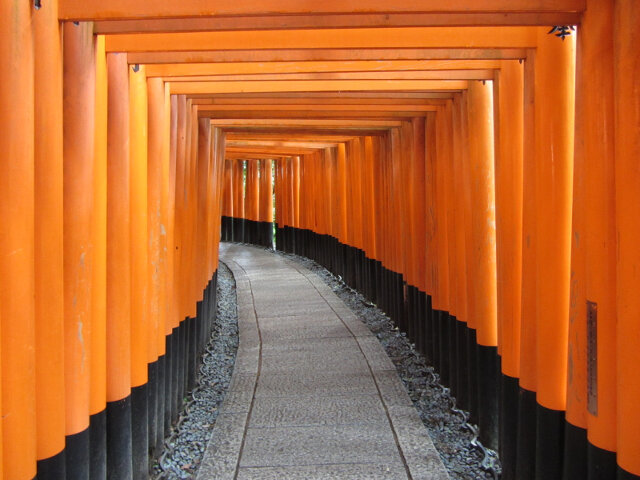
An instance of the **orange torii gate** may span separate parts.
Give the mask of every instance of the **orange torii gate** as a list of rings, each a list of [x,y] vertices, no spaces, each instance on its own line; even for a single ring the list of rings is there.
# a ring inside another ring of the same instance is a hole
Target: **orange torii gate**
[[[305,2],[157,2],[52,0],[33,11],[25,4],[5,3],[0,11],[0,57],[9,68],[0,73],[0,118],[3,125],[0,214],[0,320],[1,384],[0,478],[32,478],[145,477],[148,448],[156,452],[190,385],[214,304],[221,208],[234,219],[246,219],[240,159],[251,166],[250,220],[270,224],[266,160],[275,162],[277,247],[315,257],[383,307],[429,357],[479,425],[482,442],[501,449],[505,478],[614,478],[640,477],[638,344],[638,228],[634,215],[639,206],[638,33],[640,9],[633,0],[505,0],[436,2],[328,1],[311,7]],[[539,25],[578,25],[576,89],[572,88],[574,37],[560,41]],[[501,406],[494,393],[497,380],[502,382]],[[573,127],[573,94],[578,115]]]

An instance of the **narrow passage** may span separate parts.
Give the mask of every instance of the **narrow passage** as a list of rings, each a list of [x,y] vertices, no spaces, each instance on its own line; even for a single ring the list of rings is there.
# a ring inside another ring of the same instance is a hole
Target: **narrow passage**
[[[240,342],[230,389],[217,421],[198,475],[198,479],[377,479],[447,479],[448,475],[390,360],[377,340],[366,327],[320,278],[302,266],[258,248],[222,243],[220,258],[231,268],[236,280]]]

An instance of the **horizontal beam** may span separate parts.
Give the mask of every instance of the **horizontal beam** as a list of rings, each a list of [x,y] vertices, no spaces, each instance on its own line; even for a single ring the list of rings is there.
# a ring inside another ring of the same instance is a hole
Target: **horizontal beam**
[[[99,21],[94,24],[94,32],[98,34],[194,32],[199,31],[225,31],[258,29],[263,30],[282,30],[308,28],[324,29],[374,27],[461,26],[527,26],[574,25],[580,22],[580,12],[515,12],[503,13],[497,12],[455,13],[376,13],[354,14],[294,15],[239,16],[221,17],[170,18],[145,20],[121,20]]]
[[[322,135],[329,136],[351,136],[355,137],[368,136],[379,136],[386,135],[390,129],[400,126],[400,121],[397,126],[384,128],[379,127],[353,126],[292,125],[289,121],[287,125],[282,125],[282,121],[269,125],[253,125],[250,123],[243,125],[212,125],[212,127],[217,128],[226,135],[248,135],[257,137],[259,135],[271,135],[288,136],[288,138],[303,138],[303,136],[308,136],[308,138],[318,138]]]
[[[225,144],[227,148],[230,147],[293,147],[310,148],[315,149],[336,147],[339,143],[335,142],[300,141],[289,141],[267,140],[233,140],[227,139]]]
[[[181,76],[163,77],[166,81],[179,82],[208,82],[227,81],[242,82],[318,80],[492,80],[494,76],[494,70],[482,69],[465,69],[459,70],[413,71],[406,71],[346,72],[301,73],[283,74],[223,75],[193,76]]]
[[[327,81],[276,81],[254,82],[170,82],[170,90],[172,94],[199,94],[222,93],[257,92],[263,93],[270,92],[354,91],[432,91],[463,90],[467,88],[467,82],[463,80],[371,80],[365,81],[351,80],[331,80]]]
[[[215,97],[205,98],[188,96],[193,105],[222,106],[232,108],[241,108],[248,105],[252,107],[263,109],[263,108],[282,109],[290,108],[294,109],[305,108],[316,109],[327,108],[348,109],[356,107],[361,109],[382,110],[392,110],[406,107],[411,109],[419,107],[430,107],[440,105],[445,105],[448,99],[444,98],[359,98],[337,98],[327,97],[321,98],[311,97],[291,98],[269,97]]]
[[[291,147],[263,147],[259,146],[253,147],[250,146],[240,147],[225,146],[225,151],[227,154],[232,153],[237,153],[246,154],[244,153],[263,155],[270,155],[274,154],[279,155],[300,155],[316,153],[317,149],[313,148]]]
[[[289,112],[294,113],[298,111],[313,113],[324,112],[354,112],[364,114],[368,112],[396,112],[403,111],[420,112],[437,111],[438,105],[415,104],[409,105],[378,105],[374,104],[362,105],[350,105],[328,104],[285,104],[265,105],[253,104],[251,109],[260,112]],[[246,104],[236,105],[201,104],[196,101],[192,101],[198,108],[199,112],[229,112],[246,111],[248,109]]]
[[[412,102],[424,101],[428,104],[432,102],[439,105],[438,101],[452,98],[453,93],[449,92],[370,92],[275,92],[266,97],[264,93],[221,94],[194,94],[187,96],[195,103],[201,101],[205,103],[209,101],[213,103],[233,103],[237,100],[261,102],[266,103],[284,101],[290,101],[294,103],[301,100],[306,103],[311,99],[319,99],[323,102],[340,102],[357,104],[370,102],[382,104],[407,101]]]
[[[210,125],[218,127],[235,127],[240,126],[256,128],[263,127],[269,128],[274,127],[282,128],[289,127],[337,128],[345,129],[352,128],[363,128],[371,130],[376,129],[385,129],[402,126],[400,121],[378,120],[312,120],[308,119],[290,120],[284,122],[280,119],[243,119],[212,119]]]
[[[423,48],[405,49],[383,48],[372,50],[347,49],[341,47],[333,49],[301,49],[297,48],[274,50],[260,50],[252,49],[229,51],[216,48],[209,51],[201,51],[197,50],[181,51],[130,52],[127,60],[131,64],[201,63],[246,62],[300,62],[311,61],[412,60],[496,59],[517,60],[526,58],[528,49],[518,48],[487,49],[465,48]]]
[[[250,62],[175,64],[153,64],[146,67],[147,77],[157,77],[227,75],[278,74],[306,73],[371,72],[393,71],[397,72],[438,70],[481,69],[491,69],[500,68],[503,61],[499,60],[488,60],[472,59],[470,60],[410,60],[370,61],[288,62]]]
[[[262,154],[235,152],[225,152],[225,159],[230,160],[261,160],[272,159],[291,158],[291,155],[279,154],[273,154],[265,155],[267,154]]]
[[[324,30],[308,29],[280,31],[263,30],[209,32],[127,34],[106,36],[106,52],[156,52],[179,51],[244,50],[317,49],[366,49],[395,48],[531,48],[536,46],[537,32],[536,27],[420,27],[394,28],[370,28]]]
[[[357,119],[369,119],[373,120],[382,119],[410,119],[416,117],[425,117],[428,113],[424,111],[392,111],[388,112],[372,111],[367,112],[359,111],[315,111],[309,112],[301,110],[293,111],[274,111],[246,110],[227,112],[203,109],[199,109],[198,114],[200,118],[214,118],[218,119],[231,118],[260,119]]]
[[[231,0],[157,0],[151,1],[125,0],[60,0],[58,10],[59,18],[67,20],[133,19],[156,18],[178,18],[182,17],[264,15],[371,13],[371,12],[392,13],[447,13],[451,14],[498,13],[563,13],[580,12],[585,9],[585,0],[449,0],[445,2],[441,0],[352,0],[348,2],[341,0],[308,1],[274,0],[247,0],[243,1]]]
[[[275,132],[253,132],[249,133],[235,132],[230,132],[226,133],[226,141],[241,141],[245,140],[256,141],[260,140],[269,141],[289,141],[293,138],[297,141],[314,141],[321,140],[326,142],[341,143],[349,141],[359,137],[355,135],[332,135],[319,131],[313,134],[286,134]]]

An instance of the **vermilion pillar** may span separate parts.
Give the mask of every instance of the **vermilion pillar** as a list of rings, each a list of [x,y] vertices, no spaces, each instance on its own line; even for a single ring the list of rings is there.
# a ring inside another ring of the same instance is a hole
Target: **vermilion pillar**
[[[176,220],[176,180],[178,124],[178,96],[170,95],[169,100],[165,99],[165,106],[169,111],[168,134],[169,140],[168,165],[167,204],[166,218],[167,232],[167,278],[165,284],[167,303],[166,307],[167,317],[165,325],[166,370],[164,394],[165,398],[164,433],[168,433],[175,410],[174,392],[175,386],[174,376],[177,366],[174,331],[178,324],[177,288],[175,284],[176,272],[176,236],[175,232]]]
[[[129,76],[126,54],[108,53],[107,58],[108,84],[108,147],[107,244],[107,453],[108,475],[113,478],[132,479],[131,402],[131,283],[130,167],[129,124]]]
[[[617,408],[617,438],[619,478],[627,479],[640,477],[640,417],[637,400],[640,396],[640,377],[637,372],[640,359],[638,320],[640,316],[640,297],[637,292],[640,281],[640,224],[637,220],[637,214],[640,209],[640,172],[637,167],[640,153],[640,85],[637,78],[640,67],[640,54],[638,47],[640,40],[640,32],[637,27],[640,22],[640,5],[634,0],[617,0],[614,5],[614,41],[615,145],[616,218],[618,246],[617,263],[617,383],[618,387]]]
[[[501,416],[500,435],[500,450],[505,480],[515,479],[517,434],[518,379],[520,372],[520,336],[522,281],[522,226],[523,174],[524,76],[523,65],[518,61],[503,62],[502,68],[496,72],[494,103],[495,121],[495,162],[497,302],[498,343],[501,360],[502,382],[500,405]]]
[[[581,122],[580,130],[583,159],[579,169],[575,169],[574,182],[584,175],[584,206],[586,210],[582,240],[586,247],[585,261],[588,267],[585,288],[586,302],[586,318],[578,321],[586,321],[586,339],[587,381],[588,467],[589,478],[612,478],[616,472],[616,347],[617,314],[615,281],[616,276],[615,171],[613,17],[613,1],[589,1],[578,35],[578,49],[581,79],[581,114],[576,117],[576,122]],[[594,339],[598,346],[593,348]]]
[[[147,198],[147,229],[149,241],[148,260],[148,283],[149,321],[156,333],[155,337],[148,335],[149,389],[149,446],[152,452],[157,452],[164,436],[164,412],[165,404],[164,387],[166,378],[165,335],[167,318],[166,297],[167,261],[166,263],[167,231],[166,207],[168,192],[168,142],[170,134],[167,130],[167,120],[169,112],[165,110],[166,102],[164,84],[161,78],[148,78],[147,82],[148,100],[148,129]]]
[[[537,382],[536,357],[537,334],[536,323],[538,306],[536,297],[537,285],[536,267],[538,247],[536,217],[536,203],[535,118],[535,68],[536,54],[534,49],[528,51],[524,64],[524,78],[523,193],[522,276],[521,316],[520,369],[518,413],[518,429],[516,478],[530,479],[535,478],[536,397]]]
[[[495,208],[494,146],[492,86],[489,82],[470,82],[468,93],[469,137],[469,163],[471,190],[472,217],[471,222],[471,236],[473,255],[470,260],[472,282],[474,287],[470,294],[476,325],[478,364],[477,362],[478,385],[478,402],[480,437],[490,448],[497,448],[497,418],[498,414],[497,401],[497,298]]]
[[[96,99],[95,110],[94,173],[93,234],[92,315],[91,342],[90,416],[90,447],[91,451],[90,474],[91,478],[103,478],[106,474],[106,381],[107,375],[106,342],[107,262],[107,96],[107,72],[104,36],[96,36]]]
[[[0,150],[4,157],[0,164],[0,221],[4,227],[0,236],[0,298],[2,374],[2,392],[3,466],[5,478],[33,478],[36,473],[36,393],[34,308],[34,82],[33,30],[31,24],[32,8],[30,2],[2,2],[0,6],[0,31],[4,32],[0,46],[0,60],[5,67],[0,73],[0,122],[3,133],[0,137]]]
[[[273,163],[271,159],[262,159],[260,162],[260,185],[259,218],[261,231],[260,240],[260,244],[269,247],[272,245],[273,202]]]
[[[94,169],[95,73],[94,59],[95,53],[92,24],[79,24],[65,23],[64,28],[64,248],[65,314],[65,378],[67,442],[66,446],[67,476],[86,479],[89,474],[89,439],[91,332],[92,310],[93,224],[92,211],[94,200]]]
[[[224,175],[223,186],[222,209],[223,232],[222,239],[228,241],[232,240],[232,235],[231,231],[233,218],[233,200],[232,166],[233,162],[228,159],[224,161]]]
[[[144,478],[148,473],[148,408],[147,404],[148,386],[148,338],[156,339],[156,332],[150,327],[148,289],[148,243],[148,212],[147,161],[148,139],[148,104],[146,75],[144,66],[129,66],[130,138],[130,221],[131,235],[130,240],[131,264],[131,372],[132,438],[134,478]]]
[[[232,170],[233,196],[234,229],[233,240],[237,242],[243,242],[244,220],[244,197],[243,174],[243,170],[244,162],[240,160],[234,160]]]
[[[537,348],[536,355],[538,415],[537,419],[536,474],[538,479],[555,478],[561,474],[564,424],[564,411],[566,407],[567,354],[570,283],[571,216],[573,167],[574,113],[575,35],[562,40],[547,33],[549,29],[539,28],[535,78],[536,196],[536,221],[538,248],[536,267],[536,301],[537,305],[536,324]]]
[[[65,478],[65,466],[64,333],[63,221],[63,147],[62,54],[61,31],[57,16],[57,1],[43,5],[34,17],[35,35],[35,53],[38,60],[35,65],[35,81],[40,87],[36,89],[35,106],[35,310],[36,328],[36,396],[38,477],[43,478]]]

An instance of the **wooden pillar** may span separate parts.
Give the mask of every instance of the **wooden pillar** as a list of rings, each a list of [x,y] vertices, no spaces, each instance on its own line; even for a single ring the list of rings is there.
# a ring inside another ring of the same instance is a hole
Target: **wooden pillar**
[[[147,180],[148,122],[148,100],[145,67],[133,65],[129,67],[130,135],[130,171],[131,281],[131,383],[133,470],[134,478],[145,478],[148,471],[148,362],[149,338],[156,339],[156,331],[150,327],[149,315],[148,283],[149,277],[148,266],[148,193]]]
[[[555,478],[561,474],[563,449],[564,411],[566,407],[567,355],[570,283],[571,213],[573,168],[574,112],[575,35],[562,40],[547,33],[549,29],[539,28],[536,59],[535,100],[536,206],[538,253],[536,263],[536,301],[537,305],[536,324],[537,348],[535,369],[539,372],[537,386],[537,421],[536,476],[540,479]]]
[[[199,118],[198,123],[197,193],[198,197],[196,229],[197,227],[197,250],[202,260],[200,267],[197,273],[197,283],[200,290],[206,284],[208,275],[207,236],[208,238],[208,209],[214,207],[208,203],[208,183],[209,179],[214,173],[210,171],[211,147],[211,123],[209,119],[205,118]]]
[[[300,228],[300,195],[301,163],[301,156],[295,156],[292,160],[292,167],[293,171],[292,174],[293,199],[292,197],[293,217],[293,225],[296,229]]]
[[[94,201],[94,154],[95,88],[94,45],[92,24],[83,23],[78,25],[66,23],[64,27],[64,240],[65,318],[65,371],[66,415],[66,459],[67,475],[77,478],[87,478],[89,474],[89,440],[91,319],[93,249],[92,212]]]
[[[106,334],[107,326],[106,312],[107,294],[107,111],[108,107],[107,90],[107,69],[104,36],[97,36],[95,41],[96,69],[94,161],[94,196],[92,217],[93,221],[93,252],[91,345],[90,406],[90,478],[101,478],[106,477],[106,409],[107,395],[106,391],[107,375]]]
[[[453,153],[452,174],[454,178],[453,190],[454,194],[453,200],[454,233],[452,240],[456,253],[455,257],[456,299],[456,312],[455,337],[457,352],[457,360],[456,399],[461,408],[469,410],[469,376],[470,370],[467,347],[469,330],[468,325],[469,317],[468,312],[467,271],[466,222],[465,196],[470,194],[465,187],[465,173],[468,169],[468,157],[465,153],[467,149],[467,139],[465,135],[467,123],[467,112],[463,107],[462,94],[454,96],[452,108],[453,136]]]
[[[497,70],[494,84],[495,140],[495,173],[497,296],[498,346],[501,360],[500,437],[500,450],[505,480],[516,478],[518,381],[520,368],[520,329],[522,282],[522,223],[523,177],[524,74],[523,65],[517,61],[504,62],[501,69]]]
[[[0,164],[0,221],[4,227],[0,239],[0,278],[4,279],[0,288],[0,311],[2,336],[0,350],[2,357],[2,393],[3,467],[5,478],[33,478],[36,474],[36,394],[34,301],[34,64],[32,18],[32,8],[30,2],[2,2],[0,9],[0,31],[4,32],[0,46],[0,60],[5,67],[0,74],[0,124],[3,133],[0,137],[0,147],[4,157]]]
[[[232,236],[230,234],[230,228],[233,216],[234,216],[233,209],[233,194],[232,171],[233,160],[226,159],[224,162],[223,197],[222,202],[223,240],[227,241],[232,240]]]
[[[167,247],[166,205],[168,192],[168,158],[166,154],[166,120],[168,113],[165,109],[166,102],[164,84],[161,78],[147,78],[148,104],[148,126],[147,203],[148,259],[147,263],[148,275],[148,311],[150,328],[156,335],[148,335],[147,349],[149,368],[149,389],[148,396],[149,424],[148,440],[150,451],[159,452],[162,446],[161,442],[164,428],[164,387],[166,378],[165,337],[167,311],[165,307],[166,298],[165,283],[167,275],[165,251]]]
[[[243,161],[239,160],[233,160],[233,194],[234,202],[233,206],[234,218],[234,235],[233,240],[236,242],[243,242],[242,234],[244,221],[244,198],[243,175]]]
[[[444,106],[443,138],[444,156],[443,160],[444,174],[444,182],[442,186],[446,193],[446,203],[445,207],[446,213],[447,247],[448,263],[446,267],[449,285],[447,302],[448,306],[446,313],[442,317],[442,356],[446,358],[448,384],[453,394],[457,395],[458,388],[457,375],[457,356],[458,348],[456,335],[458,311],[456,258],[458,254],[455,241],[455,202],[456,198],[455,189],[455,182],[453,136],[453,108],[452,101],[447,101]]]
[[[260,194],[259,208],[260,242],[263,246],[272,247],[273,201],[273,163],[271,159],[262,159],[260,162],[260,186],[259,190]]]
[[[591,478],[614,478],[616,473],[616,331],[617,325],[615,280],[616,276],[615,175],[613,11],[613,1],[589,1],[578,34],[577,57],[578,70],[576,97],[579,113],[576,117],[576,131],[581,137],[576,139],[573,206],[574,217],[581,220],[574,233],[577,258],[584,261],[577,272],[572,270],[572,299],[581,303],[580,307],[571,311],[581,317],[570,316],[569,335],[570,350],[568,368],[574,368],[567,374],[568,388],[566,437],[565,444],[565,471],[571,479],[583,474]],[[581,299],[575,297],[574,282],[584,287]],[[588,427],[588,446],[585,441],[584,427]]]
[[[175,284],[177,267],[176,266],[177,257],[176,212],[177,155],[178,145],[178,95],[168,95],[168,86],[165,86],[165,108],[169,110],[169,118],[166,126],[169,139],[167,183],[166,188],[163,181],[163,188],[167,189],[166,194],[167,256],[166,260],[167,278],[164,286],[167,303],[166,307],[167,317],[165,325],[165,333],[166,337],[165,344],[166,351],[165,366],[165,385],[164,392],[165,398],[164,421],[164,434],[168,434],[171,423],[174,418],[176,404],[175,395],[176,383],[175,379],[177,367],[177,352],[176,348],[177,340],[175,333],[179,322],[178,309],[178,291]]]
[[[38,86],[35,92],[35,296],[36,366],[36,400],[38,476],[42,478],[64,478],[66,474],[65,464],[64,341],[64,301],[63,244],[63,79],[61,31],[57,16],[57,0],[44,5],[34,16],[35,74],[35,82]]]
[[[246,217],[248,221],[248,241],[251,243],[256,243],[256,226],[259,215],[259,180],[258,176],[259,172],[259,160],[252,160],[247,161],[246,182],[246,191],[245,195],[246,209]]]
[[[132,479],[131,380],[131,277],[130,174],[129,123],[129,76],[126,54],[108,53],[107,58],[108,86],[108,116],[107,227],[107,436],[107,473],[110,478]]]
[[[497,449],[498,422],[497,387],[498,361],[497,354],[497,294],[496,269],[495,194],[492,85],[488,82],[470,82],[468,93],[469,125],[469,163],[471,186],[472,224],[472,240],[471,275],[474,288],[470,293],[476,325],[478,392],[478,408],[480,435],[484,445]]]
[[[640,297],[638,291],[640,268],[640,225],[637,220],[637,214],[640,209],[640,173],[638,169],[640,153],[640,86],[637,75],[640,70],[640,56],[638,48],[640,33],[637,27],[640,22],[640,5],[634,0],[616,0],[614,11],[614,30],[615,154],[616,214],[618,247],[617,260],[617,384],[618,388],[617,405],[617,438],[619,478],[628,479],[640,477],[640,417],[637,400],[640,396],[640,377],[637,372],[640,361],[640,350],[638,346],[638,319],[640,315]]]

